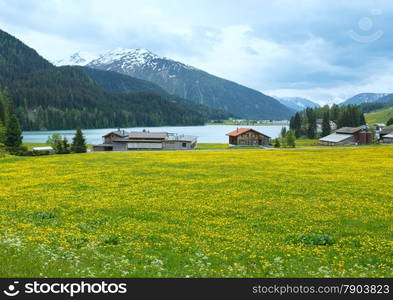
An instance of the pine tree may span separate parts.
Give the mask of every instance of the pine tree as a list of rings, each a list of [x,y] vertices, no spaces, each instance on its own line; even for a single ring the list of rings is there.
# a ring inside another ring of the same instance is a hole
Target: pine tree
[[[302,134],[301,125],[302,127],[302,120],[300,114],[297,112],[294,117],[293,124],[293,128],[291,129],[295,130],[295,134],[296,138],[299,138]]]
[[[334,104],[333,104],[330,110],[330,119],[336,122],[338,122],[338,121],[340,117],[340,107],[338,105]]]
[[[0,121],[5,123],[7,114],[8,114],[7,100],[6,100],[4,95],[0,89]]]
[[[366,122],[365,117],[363,113],[364,112],[361,112],[360,119],[360,125],[366,125]]]
[[[393,117],[389,119],[386,124],[388,126],[393,125]]]
[[[287,133],[286,138],[286,142],[288,147],[295,148],[296,146],[296,138],[293,130],[291,130]]]
[[[70,153],[70,146],[66,137],[64,136],[62,143],[62,152],[63,154],[67,154]]]
[[[282,127],[280,135],[281,135],[281,138],[285,138],[287,133],[287,128],[286,127]]]
[[[313,108],[308,108],[306,109],[307,123],[307,137],[310,139],[314,139],[316,135],[316,114]]]
[[[329,112],[325,112],[323,116],[322,125],[322,137],[324,137],[330,134],[331,132],[330,122],[329,117]]]
[[[71,148],[72,151],[76,153],[83,153],[87,151],[86,143],[81,129],[79,128],[77,128],[75,136],[74,136]]]
[[[0,144],[4,144],[4,143],[6,139],[5,135],[6,129],[5,125],[0,121]]]
[[[9,147],[17,148],[17,147],[21,146],[23,137],[22,136],[22,131],[18,120],[14,114],[10,114],[8,118],[6,125],[5,138],[4,144]]]

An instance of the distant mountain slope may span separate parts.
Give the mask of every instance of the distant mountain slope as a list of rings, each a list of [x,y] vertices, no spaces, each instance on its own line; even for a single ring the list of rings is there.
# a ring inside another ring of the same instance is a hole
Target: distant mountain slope
[[[0,30],[0,88],[6,90],[15,107],[15,111],[25,130],[40,129],[69,129],[79,126],[85,128],[123,127],[142,126],[175,125],[185,125],[202,124],[207,120],[204,112],[181,105],[170,100],[167,96],[148,92],[138,92],[123,94],[107,92],[103,89],[82,70],[75,67],[55,67],[36,53],[36,51],[30,48],[14,37],[5,32]]]
[[[78,68],[82,70],[92,79],[106,91],[116,93],[145,92],[154,93],[160,95],[172,103],[175,103],[192,111],[196,111],[203,114],[206,119],[213,120],[219,120],[228,119],[234,116],[231,113],[221,110],[214,109],[207,106],[201,105],[177,96],[171,95],[157,85],[151,82],[135,78],[130,76],[115,72],[102,70],[79,66]]]
[[[375,102],[383,103],[392,102],[393,102],[393,94],[384,94],[384,96],[380,98],[376,101]]]
[[[117,49],[108,52],[87,64],[88,67],[104,70],[114,71],[152,82],[158,85],[169,93],[210,107],[228,111],[240,117],[250,119],[289,119],[293,111],[273,98],[263,94],[257,91],[227,80],[212,75],[206,72],[173,60],[158,56],[145,49]]]
[[[389,107],[384,109],[379,110],[369,113],[365,114],[365,116],[367,123],[373,125],[371,124],[381,123],[386,124],[389,119],[392,118],[393,118],[393,107]]]
[[[301,111],[308,107],[314,108],[319,107],[320,107],[320,105],[310,100],[304,98],[296,97],[273,97],[276,99],[281,103],[291,109],[295,111]]]
[[[340,106],[345,105],[354,104],[358,105],[364,103],[370,103],[379,102],[383,102],[382,98],[388,95],[389,94],[383,93],[360,93],[350,98],[339,104]]]
[[[84,66],[75,66],[75,68],[82,70],[91,78],[95,81],[105,90],[109,92],[121,93],[136,92],[152,92],[160,94],[164,94],[169,95],[166,91],[157,85],[151,82],[133,77],[123,74],[111,71],[106,71],[92,68]]]
[[[359,104],[363,112],[366,113],[370,113],[375,111],[380,110],[391,107],[393,107],[393,94],[389,94],[379,99],[378,102],[371,102]]]

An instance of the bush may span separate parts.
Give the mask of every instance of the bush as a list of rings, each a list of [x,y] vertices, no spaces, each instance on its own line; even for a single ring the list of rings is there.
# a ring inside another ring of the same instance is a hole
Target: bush
[[[286,137],[286,143],[288,147],[295,148],[296,146],[296,139],[295,134],[293,130],[291,130],[287,132]]]
[[[21,156],[41,156],[54,154],[52,152],[48,150],[42,151],[32,150],[28,150],[28,148],[24,146],[21,146],[17,147],[7,147],[5,148],[8,153],[12,155]],[[1,152],[2,151],[0,147],[0,154]],[[1,158],[1,154],[0,156]]]
[[[119,237],[115,236],[112,236],[104,238],[103,242],[105,243],[103,244],[114,245],[118,245],[120,241]]]
[[[331,235],[327,234],[315,233],[306,233],[308,234],[303,234],[299,236],[295,237],[290,237],[289,240],[290,241],[294,243],[301,243],[306,245],[317,246],[329,246],[334,244],[335,243],[335,239]]]
[[[279,138],[276,138],[274,142],[274,147],[276,148],[280,148],[281,146]]]
[[[70,146],[66,137],[65,136],[63,137],[58,133],[53,133],[51,137],[50,135],[47,140],[47,143],[51,145],[54,150],[55,153],[58,154],[69,154],[70,152]]]
[[[5,146],[0,144],[0,158],[5,156],[6,152],[6,147]]]
[[[27,147],[23,146],[20,146],[16,147],[6,147],[6,150],[9,154],[19,156],[24,156],[28,155],[29,152]]]
[[[52,152],[48,150],[43,151],[39,151],[34,150],[30,151],[32,156],[38,156],[51,155],[52,153]]]

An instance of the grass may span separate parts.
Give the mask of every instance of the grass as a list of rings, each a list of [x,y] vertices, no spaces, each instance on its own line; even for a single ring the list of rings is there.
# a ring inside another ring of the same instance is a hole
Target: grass
[[[202,150],[211,149],[227,149],[229,148],[229,144],[223,143],[198,143],[196,149],[204,149]]]
[[[365,117],[368,124],[372,125],[377,123],[381,123],[386,124],[387,121],[391,118],[393,118],[393,107],[392,107],[376,111],[371,113],[365,114]]]
[[[318,146],[319,140],[317,139],[297,139],[296,142],[296,147],[300,147],[298,148],[305,147],[314,146]]]
[[[262,149],[261,146],[229,146],[229,144],[223,143],[198,143],[196,149],[199,150],[221,150],[225,149],[236,150],[255,149]]]
[[[97,153],[25,157],[6,156],[0,160],[0,277],[273,277],[391,277],[393,273],[393,186],[387,183],[393,171],[393,148],[381,147],[376,151],[372,148],[344,149],[323,149],[268,151],[220,151]]]

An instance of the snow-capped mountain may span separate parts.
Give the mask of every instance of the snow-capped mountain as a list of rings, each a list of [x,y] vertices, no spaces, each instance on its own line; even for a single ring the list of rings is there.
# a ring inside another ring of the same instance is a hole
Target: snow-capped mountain
[[[212,75],[208,73],[180,62],[164,57],[159,56],[145,49],[129,49],[120,48],[104,53],[86,65],[88,67],[109,71],[113,71],[152,82],[158,85],[169,93],[213,108],[229,111],[238,117],[250,119],[289,119],[294,112],[273,98],[265,95],[260,92],[221,78]]]
[[[88,63],[89,67],[97,67],[102,68],[107,66],[108,70],[115,69],[120,69],[124,73],[126,73],[139,68],[152,68],[153,70],[162,71],[159,67],[161,62],[165,61],[170,62],[180,68],[192,69],[196,69],[195,68],[175,61],[165,57],[161,57],[153,53],[146,49],[132,49],[118,48],[100,55],[95,59],[92,60]]]
[[[281,103],[286,106],[296,111],[301,111],[309,107],[313,108],[320,107],[320,105],[310,100],[304,98],[296,97],[273,97],[275,98]]]
[[[389,94],[383,93],[360,93],[350,98],[339,104],[340,105],[358,104],[367,103],[380,102],[382,98],[388,95]]]
[[[57,65],[72,64],[84,65],[88,67],[108,71],[113,71],[155,83],[169,93],[213,108],[227,111],[233,113],[235,116],[248,119],[289,119],[293,113],[293,111],[273,98],[260,92],[221,78],[212,75],[208,73],[183,63],[164,57],[159,56],[145,49],[131,49],[117,48],[117,49],[109,51],[95,57],[81,52],[74,55],[67,60],[56,62]]]
[[[55,65],[58,66],[71,65],[75,65],[84,66],[93,60],[97,58],[98,58],[98,56],[88,52],[78,52],[73,54],[69,57],[70,58],[58,60],[51,62]]]

